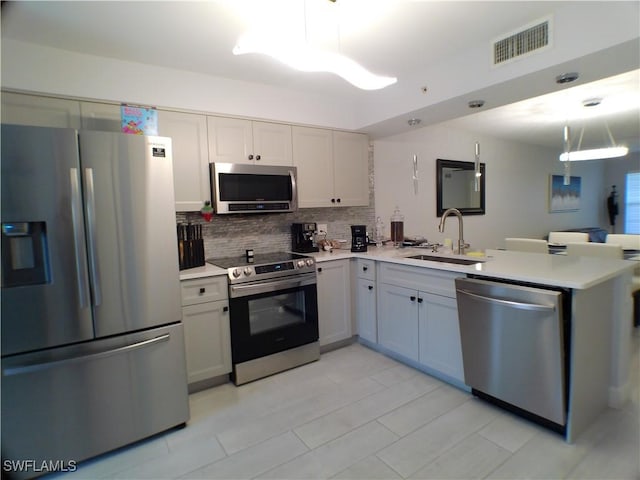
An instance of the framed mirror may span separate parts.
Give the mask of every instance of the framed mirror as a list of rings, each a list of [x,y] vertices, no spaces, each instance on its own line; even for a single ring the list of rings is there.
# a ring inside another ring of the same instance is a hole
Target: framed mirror
[[[456,208],[464,215],[480,215],[485,214],[485,181],[486,177],[485,164],[480,163],[480,189],[477,193],[474,189],[475,169],[474,162],[467,162],[441,159],[437,159],[436,167],[437,189],[437,216],[440,217],[449,208]]]

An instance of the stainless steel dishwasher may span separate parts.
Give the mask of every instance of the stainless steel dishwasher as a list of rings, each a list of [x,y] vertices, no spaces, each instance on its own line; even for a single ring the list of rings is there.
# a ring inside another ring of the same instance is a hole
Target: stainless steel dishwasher
[[[458,278],[456,282],[456,289],[465,379],[465,383],[472,388],[473,394],[521,414],[564,434],[566,424],[567,402],[566,351],[568,347],[565,337],[568,333],[563,321],[563,292],[528,286],[471,278]]]

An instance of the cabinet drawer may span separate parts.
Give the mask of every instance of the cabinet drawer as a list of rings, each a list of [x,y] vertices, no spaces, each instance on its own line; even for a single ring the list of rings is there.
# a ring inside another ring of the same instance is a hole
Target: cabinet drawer
[[[360,278],[375,281],[376,274],[375,273],[375,261],[371,260],[361,259],[357,259],[357,277]]]
[[[419,267],[407,266],[382,262],[380,270],[380,281],[383,283],[401,286],[403,287],[455,298],[456,294],[455,289],[455,278],[466,276],[461,273],[444,271]]]
[[[198,279],[185,280],[181,281],[181,291],[182,305],[185,306],[226,299],[228,297],[227,288],[227,276],[216,276],[214,277],[206,277]]]

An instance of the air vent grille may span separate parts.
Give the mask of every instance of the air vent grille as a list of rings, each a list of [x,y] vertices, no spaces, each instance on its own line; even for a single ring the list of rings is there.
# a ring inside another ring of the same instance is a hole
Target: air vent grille
[[[550,32],[549,21],[545,21],[537,24],[527,29],[511,35],[494,43],[494,66],[540,49],[549,45]]]

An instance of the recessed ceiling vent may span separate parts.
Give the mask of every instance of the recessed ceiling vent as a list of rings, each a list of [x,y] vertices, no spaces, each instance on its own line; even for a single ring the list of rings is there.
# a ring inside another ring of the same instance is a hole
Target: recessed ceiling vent
[[[551,24],[550,19],[544,19],[528,26],[514,33],[509,34],[493,43],[493,61],[494,65],[499,65],[540,50],[550,45],[551,31]]]

